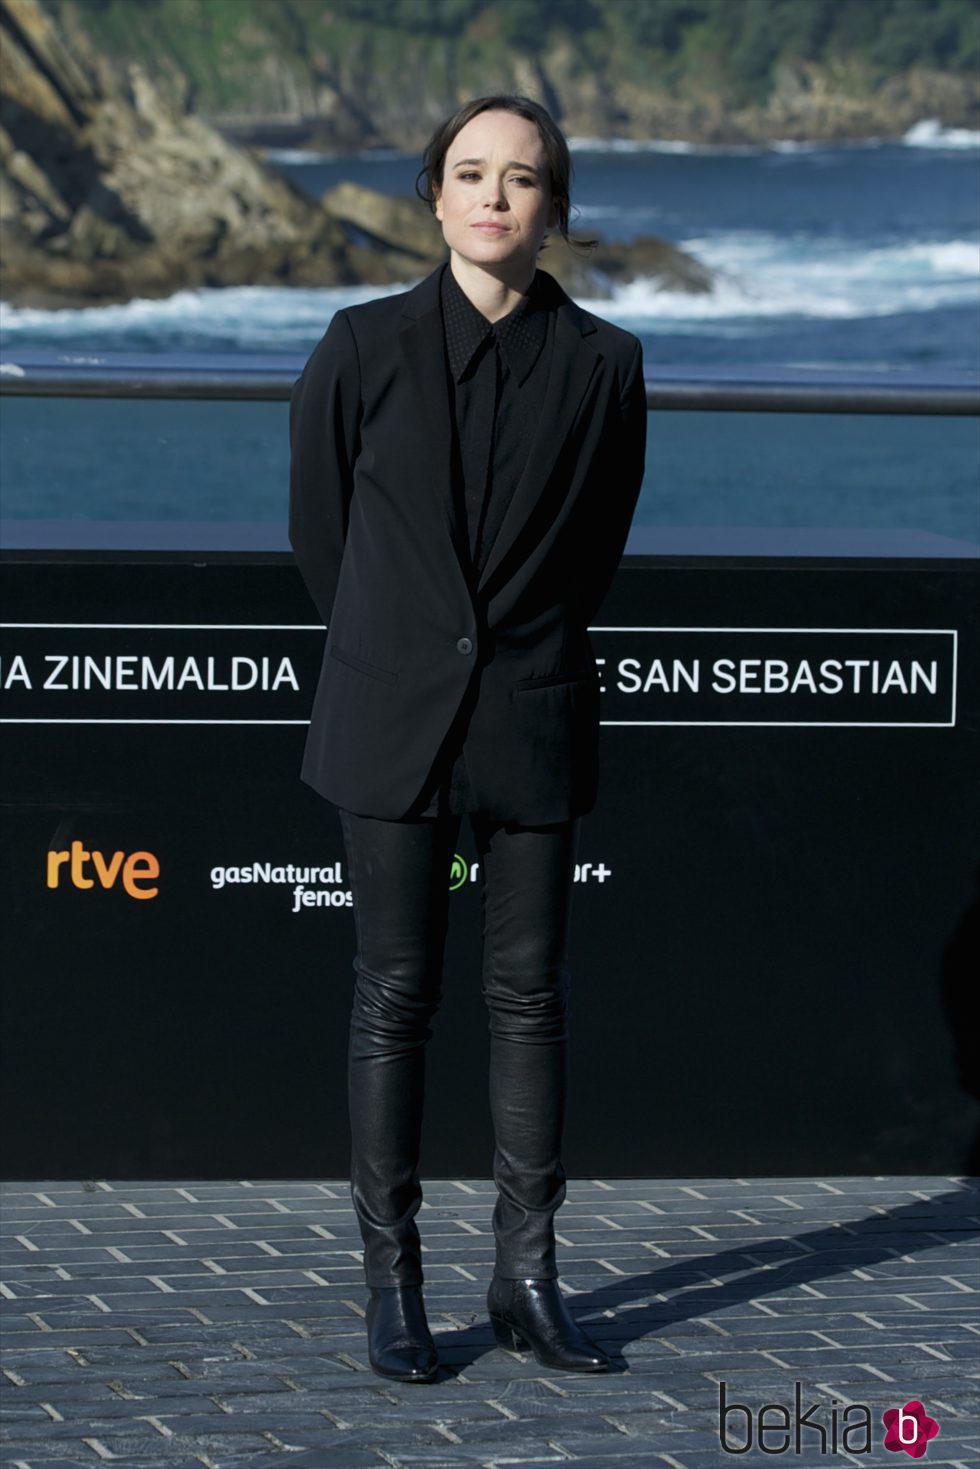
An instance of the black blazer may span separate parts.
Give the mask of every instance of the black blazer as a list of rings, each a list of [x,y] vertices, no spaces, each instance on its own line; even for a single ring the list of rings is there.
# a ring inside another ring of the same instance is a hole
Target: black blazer
[[[412,289],[338,310],[291,391],[289,535],[299,569],[328,634],[299,777],[330,802],[363,815],[399,820],[417,798],[465,696],[473,706],[466,736],[467,762],[482,804],[500,819],[542,825],[589,812],[597,799],[600,689],[588,627],[603,600],[622,555],[643,478],[647,420],[641,344],[633,334],[578,307],[549,273],[538,270],[556,305],[554,351],[544,408],[523,470],[477,583],[471,588],[457,546],[466,543],[454,513],[451,474],[452,433],[439,294],[441,264]]]

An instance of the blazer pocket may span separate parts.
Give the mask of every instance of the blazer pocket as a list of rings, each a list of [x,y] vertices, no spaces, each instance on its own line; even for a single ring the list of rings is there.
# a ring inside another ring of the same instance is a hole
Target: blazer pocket
[[[329,651],[334,658],[362,673],[385,683],[394,684],[398,682],[398,674],[375,665],[348,652],[335,644],[331,644]]]
[[[563,672],[537,677],[525,678],[517,681],[515,685],[516,690],[522,691],[555,685],[570,684],[586,682],[590,676],[590,670],[585,669],[574,672]]]

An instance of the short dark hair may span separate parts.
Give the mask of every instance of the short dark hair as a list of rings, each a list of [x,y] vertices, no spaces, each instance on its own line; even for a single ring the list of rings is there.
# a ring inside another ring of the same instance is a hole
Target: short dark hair
[[[568,234],[573,166],[567,142],[562,132],[544,106],[524,94],[491,94],[469,100],[438,125],[427,143],[423,156],[423,165],[415,179],[416,194],[426,202],[434,214],[436,204],[434,186],[442,191],[446,153],[455,137],[472,118],[485,111],[494,110],[506,111],[522,116],[536,124],[547,159],[552,199],[558,204],[558,230],[570,248],[578,245],[591,249],[597,246],[599,240],[573,240]],[[543,241],[541,248],[547,248],[547,241]]]

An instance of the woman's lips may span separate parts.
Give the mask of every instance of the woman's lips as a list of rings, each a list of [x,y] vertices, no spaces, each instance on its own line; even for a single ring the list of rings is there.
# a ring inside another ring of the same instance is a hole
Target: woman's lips
[[[496,234],[508,232],[509,227],[485,224],[482,223],[471,226],[488,234]]]

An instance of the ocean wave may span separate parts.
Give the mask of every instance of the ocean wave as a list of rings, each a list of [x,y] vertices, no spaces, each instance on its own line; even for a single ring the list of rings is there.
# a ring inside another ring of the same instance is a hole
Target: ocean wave
[[[980,269],[980,242],[974,239],[900,240],[873,246],[844,238],[738,231],[681,239],[676,242],[716,273],[716,288],[712,294],[693,295],[663,290],[656,279],[640,279],[613,289],[611,298],[577,299],[588,309],[626,325],[652,328],[656,322],[701,323],[717,331],[775,318],[857,319],[922,312],[957,306],[975,310]],[[14,346],[20,338],[51,343],[84,337],[129,349],[247,349],[255,352],[299,350],[323,331],[336,309],[409,289],[413,281],[383,286],[296,288],[242,286],[181,291],[166,299],[136,299],[130,303],[50,311],[0,304],[0,320],[6,345]]]
[[[819,139],[770,139],[755,143],[709,143],[683,139],[634,139],[614,137],[578,136],[568,138],[569,150],[608,153],[658,152],[662,153],[724,155],[779,153],[791,154],[874,148],[898,144],[926,148],[974,148],[980,146],[980,131],[944,127],[938,118],[925,118],[917,122],[902,135],[875,135],[859,138]],[[368,148],[352,151],[319,150],[307,147],[282,147],[255,145],[269,163],[297,166],[333,163],[346,158],[364,162],[398,160],[416,155],[393,147]]]
[[[256,145],[257,149],[262,152],[267,162],[294,165],[314,165],[348,160],[362,162],[386,162],[416,157],[415,153],[392,147],[365,148],[358,150],[320,150],[304,147],[297,148]]]
[[[649,152],[683,154],[754,154],[766,151],[768,144],[712,144],[680,139],[639,139],[591,137],[570,137],[567,141],[571,152],[622,153],[642,153]]]
[[[921,119],[904,134],[901,140],[904,145],[909,146],[935,148],[973,148],[980,147],[980,130],[973,130],[962,128],[944,128],[938,118]]]
[[[76,339],[81,332],[93,338],[104,336],[127,348],[175,346],[191,349],[209,345],[216,337],[233,348],[239,345],[251,351],[291,349],[291,338],[307,343],[314,332],[322,332],[337,309],[407,289],[405,282],[388,285],[298,288],[247,286],[182,290],[164,299],[138,298],[125,303],[53,310],[14,306],[0,302],[0,327],[12,345],[22,333],[34,340],[42,338],[56,347],[60,338]]]
[[[333,152],[313,150],[308,148],[264,147],[260,145],[254,145],[268,163],[290,165],[316,165],[334,162],[340,155]]]
[[[980,146],[980,132],[962,128],[945,128],[937,117],[919,120],[902,135],[872,135],[856,138],[814,139],[770,139],[754,143],[711,143],[680,139],[641,139],[586,137],[568,138],[571,151],[623,153],[658,152],[662,153],[724,155],[779,153],[812,153],[842,150],[871,149],[897,145],[934,148],[972,148]]]
[[[912,240],[871,247],[856,247],[853,241],[746,231],[677,241],[717,274],[715,290],[708,296],[662,291],[655,280],[637,280],[620,287],[615,294],[616,319],[638,322],[657,320],[714,322],[734,318],[867,318],[928,311],[959,305],[976,306],[980,271],[980,240]],[[609,301],[581,302],[601,314],[609,314]]]

